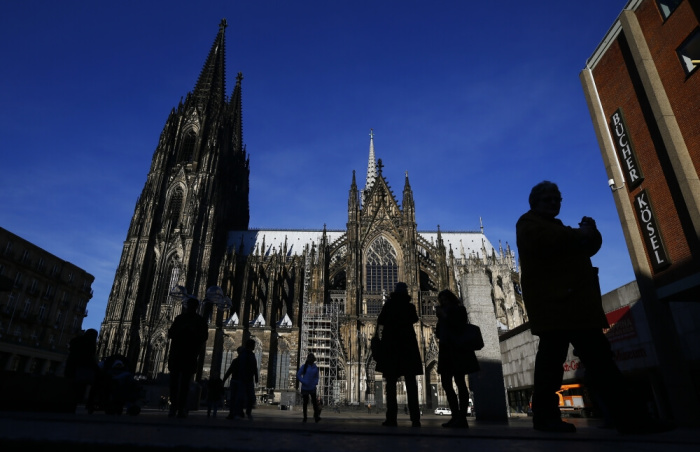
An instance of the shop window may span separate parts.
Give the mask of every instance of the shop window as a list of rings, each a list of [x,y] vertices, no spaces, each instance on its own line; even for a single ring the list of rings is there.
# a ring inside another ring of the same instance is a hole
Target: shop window
[[[700,64],[700,29],[696,29],[682,45],[678,48],[677,52],[680,60],[687,74],[693,73]]]
[[[683,0],[657,0],[657,5],[662,16],[664,20],[668,18],[672,14],[682,1]]]

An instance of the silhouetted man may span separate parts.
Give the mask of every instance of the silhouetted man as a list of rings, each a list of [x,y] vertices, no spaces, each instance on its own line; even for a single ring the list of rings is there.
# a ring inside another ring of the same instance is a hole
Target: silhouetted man
[[[592,387],[598,392],[613,418],[617,429],[622,433],[647,433],[664,430],[670,427],[652,422],[645,412],[645,407],[631,395],[622,375],[614,361],[610,345],[602,330],[609,326],[603,309],[598,277],[598,269],[592,266],[591,257],[597,253],[602,244],[602,237],[593,218],[584,216],[578,228],[566,226],[556,218],[560,211],[562,197],[557,185],[547,180],[534,186],[529,197],[530,210],[519,218],[516,227],[517,245],[520,256],[523,298],[533,334],[540,337],[535,363],[534,390],[532,403],[534,428],[542,431],[567,433],[576,431],[575,425],[562,421],[556,392],[561,388],[569,344],[573,345],[584,366]]]
[[[199,301],[193,298],[189,298],[186,303],[186,311],[176,317],[168,332],[171,341],[168,365],[170,373],[170,391],[171,405],[169,416],[187,417],[187,405],[189,388],[198,365],[198,358],[208,337],[208,327],[206,321],[197,312]]]

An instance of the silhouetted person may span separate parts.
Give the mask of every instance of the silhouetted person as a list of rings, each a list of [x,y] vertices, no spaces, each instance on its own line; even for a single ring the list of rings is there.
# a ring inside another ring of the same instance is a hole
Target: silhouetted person
[[[186,310],[176,317],[168,332],[168,336],[171,340],[168,368],[170,372],[170,392],[171,404],[169,416],[187,417],[187,408],[189,388],[198,365],[198,358],[208,337],[208,329],[207,322],[197,312],[199,301],[190,297],[186,303]]]
[[[231,378],[229,389],[230,393],[229,398],[229,414],[226,419],[235,419],[236,416],[245,417],[244,413],[241,408],[240,405],[235,403],[238,395],[238,389],[240,385],[239,372],[239,359],[245,347],[239,346],[237,349],[237,356],[232,361],[223,378],[224,383],[230,376]],[[238,411],[234,413],[234,408],[238,409]]]
[[[213,417],[216,417],[218,409],[221,404],[224,394],[224,381],[218,376],[212,376],[207,383],[207,417],[210,417],[213,413]]]
[[[77,409],[77,405],[84,400],[86,390],[90,385],[90,395],[88,396],[87,405],[88,412],[92,413],[93,409],[94,386],[99,372],[96,356],[96,343],[98,335],[97,331],[93,329],[88,329],[81,335],[74,337],[69,344],[69,353],[66,362],[64,374],[71,382],[73,393],[73,413]]]
[[[610,345],[603,332],[608,324],[603,308],[598,278],[598,269],[592,266],[591,257],[597,253],[602,244],[602,238],[592,218],[584,216],[578,228],[566,226],[556,218],[560,211],[562,197],[557,185],[546,180],[533,187],[529,197],[530,210],[519,218],[516,227],[517,245],[520,256],[523,298],[533,334],[540,337],[535,363],[534,390],[532,404],[534,429],[552,432],[576,432],[575,426],[562,420],[556,391],[560,390],[569,344],[572,344],[586,369],[587,376],[598,391],[614,419],[616,427],[621,433],[645,433],[667,428],[643,415],[646,410],[629,392],[623,376],[614,361]]]
[[[413,325],[419,321],[415,307],[411,302],[406,283],[399,282],[382,308],[377,321],[377,327],[382,326],[381,333],[381,346],[383,358],[376,364],[376,370],[382,373],[386,381],[386,390],[387,404],[386,419],[382,425],[387,426],[396,426],[398,409],[397,398],[397,380],[403,376],[405,381],[409,412],[413,427],[420,427],[420,413],[418,399],[418,390],[415,376],[423,373],[422,363],[415,332]]]
[[[108,379],[107,386],[106,396],[103,400],[105,413],[121,415],[125,409],[127,414],[132,415],[136,415],[140,413],[140,407],[138,404],[138,399],[140,388],[137,382],[134,378],[134,374],[128,369],[125,362],[119,359],[115,359],[111,363],[109,367],[105,372]]]
[[[436,327],[436,334],[439,340],[438,366],[437,371],[441,376],[441,382],[447,398],[452,414],[451,420],[441,425],[447,428],[468,428],[467,415],[469,404],[469,393],[466,382],[466,374],[480,370],[475,351],[459,345],[455,339],[464,331],[468,321],[467,311],[462,302],[454,293],[446,289],[437,294],[439,305],[436,310],[438,321]],[[453,380],[458,390],[457,394],[454,389]]]
[[[252,409],[255,402],[255,386],[259,380],[257,360],[254,353],[256,343],[254,339],[248,339],[243,347],[238,349],[239,351],[238,359],[235,371],[237,372],[238,377],[238,381],[236,385],[235,395],[230,396],[233,401],[230,413],[227,419],[234,419],[238,416],[242,416],[243,410],[250,421],[252,418]]]
[[[314,353],[309,353],[304,364],[298,369],[297,376],[298,381],[301,383],[301,392],[303,400],[303,422],[307,422],[307,408],[309,400],[311,398],[314,414],[314,418],[315,422],[319,422],[321,418],[320,417],[321,409],[318,402],[317,395],[317,385],[319,381],[319,370],[315,363],[316,359]]]

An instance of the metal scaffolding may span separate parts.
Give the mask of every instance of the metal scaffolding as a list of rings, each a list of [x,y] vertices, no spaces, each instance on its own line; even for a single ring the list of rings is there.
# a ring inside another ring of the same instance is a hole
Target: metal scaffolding
[[[339,324],[338,306],[334,303],[326,305],[312,305],[305,301],[302,312],[301,341],[300,365],[310,351],[314,353],[319,371],[319,383],[317,389],[317,395],[325,407],[341,401],[341,390],[337,380],[338,376]]]

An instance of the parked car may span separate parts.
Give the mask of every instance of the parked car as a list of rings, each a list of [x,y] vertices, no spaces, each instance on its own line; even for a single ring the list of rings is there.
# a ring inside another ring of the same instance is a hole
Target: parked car
[[[443,407],[440,407],[436,408],[434,413],[437,415],[450,415],[452,414],[450,408]]]

